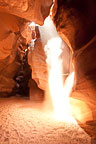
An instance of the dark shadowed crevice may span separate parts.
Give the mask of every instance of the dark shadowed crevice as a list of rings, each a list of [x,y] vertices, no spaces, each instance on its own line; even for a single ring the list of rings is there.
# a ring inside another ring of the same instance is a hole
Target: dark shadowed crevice
[[[29,65],[28,64],[27,57],[27,53],[25,53],[22,59],[23,60],[20,60],[21,65],[19,69],[17,74],[15,75],[14,79],[16,83],[16,86],[13,91],[14,91],[14,94],[17,95],[29,97],[29,81],[31,78],[31,69]]]

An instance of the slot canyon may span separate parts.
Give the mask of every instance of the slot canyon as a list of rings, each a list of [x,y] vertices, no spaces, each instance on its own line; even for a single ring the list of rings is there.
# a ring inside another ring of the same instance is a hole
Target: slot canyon
[[[96,64],[95,62],[96,50],[96,0],[0,0],[0,144],[96,144],[96,101]]]

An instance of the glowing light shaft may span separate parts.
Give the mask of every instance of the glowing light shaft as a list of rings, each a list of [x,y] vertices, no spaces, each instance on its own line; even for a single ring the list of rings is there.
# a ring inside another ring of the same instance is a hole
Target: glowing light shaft
[[[31,22],[29,25],[30,27],[34,27],[36,25],[35,22]]]
[[[47,56],[46,62],[47,61],[49,69],[49,88],[51,96],[54,109],[54,113],[55,119],[59,120],[63,120],[63,121],[76,123],[76,122],[73,117],[71,113],[71,109],[69,101],[69,95],[71,91],[73,85],[74,79],[74,73],[71,74],[66,81],[64,85],[63,86],[62,69],[62,58],[61,60],[60,56],[62,53],[62,49],[61,47],[62,41],[60,37],[57,37],[50,39],[45,47],[45,51]]]

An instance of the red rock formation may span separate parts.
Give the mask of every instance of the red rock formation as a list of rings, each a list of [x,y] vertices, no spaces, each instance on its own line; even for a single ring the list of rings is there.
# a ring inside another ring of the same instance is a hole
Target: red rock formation
[[[41,25],[42,23],[43,25],[44,20],[48,15],[49,14],[50,8],[52,4],[52,0],[46,0],[48,1],[44,0],[18,0],[20,1],[14,0],[15,1],[11,0],[1,0],[0,3],[0,12],[4,12],[13,14],[19,17],[26,19],[30,21],[33,21]]]
[[[78,3],[76,0],[72,1],[73,0],[65,1],[61,0],[59,1],[57,0],[57,6],[58,4],[57,13],[55,9],[55,17],[54,15],[53,20],[56,26],[57,30],[61,36],[62,38],[63,36],[64,41],[68,40],[73,50],[78,49],[80,48],[88,42],[95,34],[95,15],[96,17],[95,6],[96,5],[94,1],[95,0],[88,0],[82,1],[84,0],[78,0]],[[54,9],[53,7],[53,11],[54,13]],[[56,6],[56,3],[55,4]]]
[[[75,84],[74,89],[72,93],[72,97],[81,100],[86,103],[87,103],[87,105],[91,111],[92,115],[92,119],[96,119],[96,115],[95,111],[96,107],[95,107],[96,95],[96,66],[95,62],[96,44],[96,18],[95,20],[96,14],[96,10],[95,12],[96,6],[96,2],[93,0],[84,0],[86,1],[80,0],[76,0],[72,1],[72,0],[67,1],[61,0],[57,0],[57,4],[55,2],[55,7],[56,9],[56,5],[58,6],[57,9],[57,11],[55,10],[55,13],[53,17],[53,20],[56,26],[58,32],[63,39],[69,46],[72,50],[73,52],[73,59],[75,74]],[[90,111],[87,108],[86,112]],[[53,11],[54,13],[54,9],[53,7]]]
[[[2,93],[4,95],[8,94],[7,95],[12,91],[16,84],[14,80],[13,79],[20,65],[19,61],[18,60],[17,55],[21,57],[23,56],[23,51],[19,49],[22,47],[22,41],[23,40],[23,43],[25,43],[23,46],[23,50],[24,49],[26,48],[25,44],[26,46],[27,41],[27,37],[24,36],[22,32],[24,29],[26,25],[26,22],[33,21],[34,21],[39,24],[43,24],[44,20],[48,15],[52,4],[52,0],[46,0],[48,1],[43,0],[37,1],[39,0],[19,0],[21,1],[14,0],[16,1],[10,0],[1,0],[0,3],[0,80],[1,78],[0,87],[0,94],[2,97]],[[26,38],[26,40],[22,39],[22,37]],[[37,12],[38,10],[38,14]],[[21,33],[20,35],[20,31]],[[21,41],[20,39],[21,38]]]
[[[56,26],[58,33],[71,49],[73,53],[73,59],[75,74],[75,84],[72,92],[71,97],[76,99],[75,101],[71,98],[71,102],[75,111],[77,107],[81,109],[81,114],[85,117],[84,122],[88,120],[96,120],[96,102],[95,104],[96,98],[96,65],[95,61],[96,45],[96,0],[54,0],[55,4],[53,8],[52,18]],[[9,95],[12,91],[16,84],[13,79],[17,72],[20,66],[18,59],[19,53],[22,57],[21,51],[18,52],[18,50],[21,46],[23,41],[25,45],[28,37],[23,35],[24,30],[26,26],[26,22],[33,21],[41,25],[44,23],[44,19],[48,16],[52,2],[52,0],[1,0],[0,3],[0,96],[4,96]],[[39,89],[36,84],[37,83],[39,87],[44,90],[46,89],[47,80],[48,80],[47,68],[45,60],[45,56],[42,44],[41,39],[37,39],[35,43],[35,47],[31,54],[29,52],[28,59],[29,63],[32,69],[32,77],[36,83],[32,80],[30,80],[29,84],[31,88],[29,92],[37,97],[31,98],[36,100],[38,99],[37,94],[42,98],[43,91]],[[25,49],[26,45],[22,48]],[[18,39],[20,37],[22,40]],[[24,40],[22,36],[25,38]]]
[[[2,96],[11,93],[15,85],[15,83],[13,79],[13,78],[15,75],[20,65],[16,59],[17,53],[17,48],[18,46],[17,41],[18,37],[15,33],[19,31],[20,27],[20,26],[23,22],[23,20],[15,16],[9,14],[1,13],[0,14],[0,96]]]
[[[29,80],[29,87],[30,89],[29,89],[29,96],[30,96],[30,100],[34,102],[42,102],[44,100],[44,91],[39,88],[39,89],[37,83],[36,83],[37,81],[36,82],[32,79]],[[43,81],[41,79],[39,81]],[[34,70],[34,67],[33,67],[33,70]],[[37,77],[38,77],[38,76]],[[38,78],[39,79],[39,78]],[[39,84],[40,85],[40,84]]]
[[[48,81],[48,74],[47,70],[46,57],[44,52],[44,48],[43,46],[40,38],[38,38],[35,42],[34,48],[33,51],[29,51],[28,57],[28,61],[32,69],[32,80],[33,78],[36,82],[39,88],[43,90],[46,90],[47,85]]]

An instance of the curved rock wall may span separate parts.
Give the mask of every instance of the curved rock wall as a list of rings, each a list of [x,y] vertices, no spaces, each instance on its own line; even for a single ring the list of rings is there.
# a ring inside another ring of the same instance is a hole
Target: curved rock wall
[[[84,0],[86,1],[80,0],[76,1],[76,0],[65,1],[61,0],[56,0],[53,9],[53,13],[55,12],[55,14],[53,14],[53,20],[56,26],[58,32],[63,39],[65,41],[66,41],[69,46],[73,52],[73,61],[75,73],[75,83],[72,94],[70,95],[74,98],[84,101],[88,106],[91,111],[93,118],[91,119],[96,119],[96,111],[95,113],[96,107],[95,108],[96,101],[95,103],[96,99],[96,66],[95,62],[96,46],[96,18],[95,20],[96,14],[96,10],[95,12],[96,6],[96,2],[93,0]],[[86,112],[88,115],[89,110],[87,110]],[[56,8],[57,6],[57,10],[56,12]]]
[[[48,74],[47,70],[46,57],[44,52],[44,48],[42,44],[42,42],[40,38],[38,38],[35,42],[34,48],[33,51],[29,51],[28,58],[28,62],[31,66],[32,72],[32,79],[34,79],[40,89],[41,88],[42,90],[46,90],[46,86],[48,82]]]
[[[20,17],[17,17],[7,13],[0,13],[0,96],[8,96],[12,91],[16,84],[14,80],[13,79],[18,70],[20,66],[20,64],[17,58],[17,50],[18,52],[17,47],[18,47],[20,43],[17,42],[19,37],[19,35],[17,34],[20,30],[20,26],[23,24],[24,20],[19,18]]]
[[[48,1],[44,0],[18,0],[20,1],[14,0],[1,0],[0,3],[0,12],[4,12],[13,14],[19,17],[26,19],[30,21],[33,21],[41,25],[43,24],[44,20],[48,15],[52,4],[52,0],[46,0]]]
[[[18,57],[22,57],[23,56],[23,52],[26,47],[25,45],[27,44],[27,38],[26,38],[21,35],[27,22],[33,21],[41,25],[43,24],[44,20],[48,15],[50,11],[50,8],[52,4],[52,0],[29,0],[19,0],[21,1],[13,0],[1,0],[0,3],[0,96],[6,95],[9,96],[16,84],[14,80],[13,79],[20,67],[20,65],[21,65]]]
[[[66,40],[67,42],[72,48],[74,50],[81,48],[84,45],[96,34],[96,29],[95,25],[96,21],[95,18],[96,14],[95,10],[96,6],[96,2],[93,0],[84,0],[86,1],[81,0],[75,1],[77,0],[65,0],[67,1],[59,0],[55,0],[55,4],[53,8],[53,20],[56,26],[57,30],[65,42]],[[56,4],[57,6],[55,6]],[[57,7],[57,11],[56,8]],[[55,16],[54,14],[55,12]]]
[[[96,86],[96,66],[95,62],[96,44],[96,4],[95,0],[84,0],[86,1],[80,0],[55,0],[55,4],[52,11],[52,18],[56,26],[58,33],[71,49],[73,53],[73,59],[75,74],[75,84],[72,93],[72,97],[79,99],[87,103],[88,107],[91,109],[93,116],[93,120],[95,117],[95,113],[94,108],[95,110],[96,90],[95,92]],[[17,53],[20,42],[17,38],[21,37],[22,30],[26,22],[33,21],[41,25],[44,23],[44,19],[48,16],[52,4],[52,0],[23,0],[18,1],[8,0],[2,0],[0,3],[0,80],[1,78],[0,87],[0,95],[2,95],[2,92],[8,93],[12,91],[13,87],[15,86],[15,82],[13,81],[13,77],[14,77],[20,65],[17,59]],[[42,45],[41,39],[36,40],[35,48],[32,53],[32,61],[29,60],[30,66],[36,68],[35,70],[32,71],[32,76],[37,83],[40,88],[44,90],[48,79],[47,76],[47,67],[45,61],[45,56]],[[26,45],[26,37],[24,42]],[[41,66],[40,70],[37,68]],[[41,60],[43,62],[41,65]],[[36,63],[36,67],[34,65]]]

